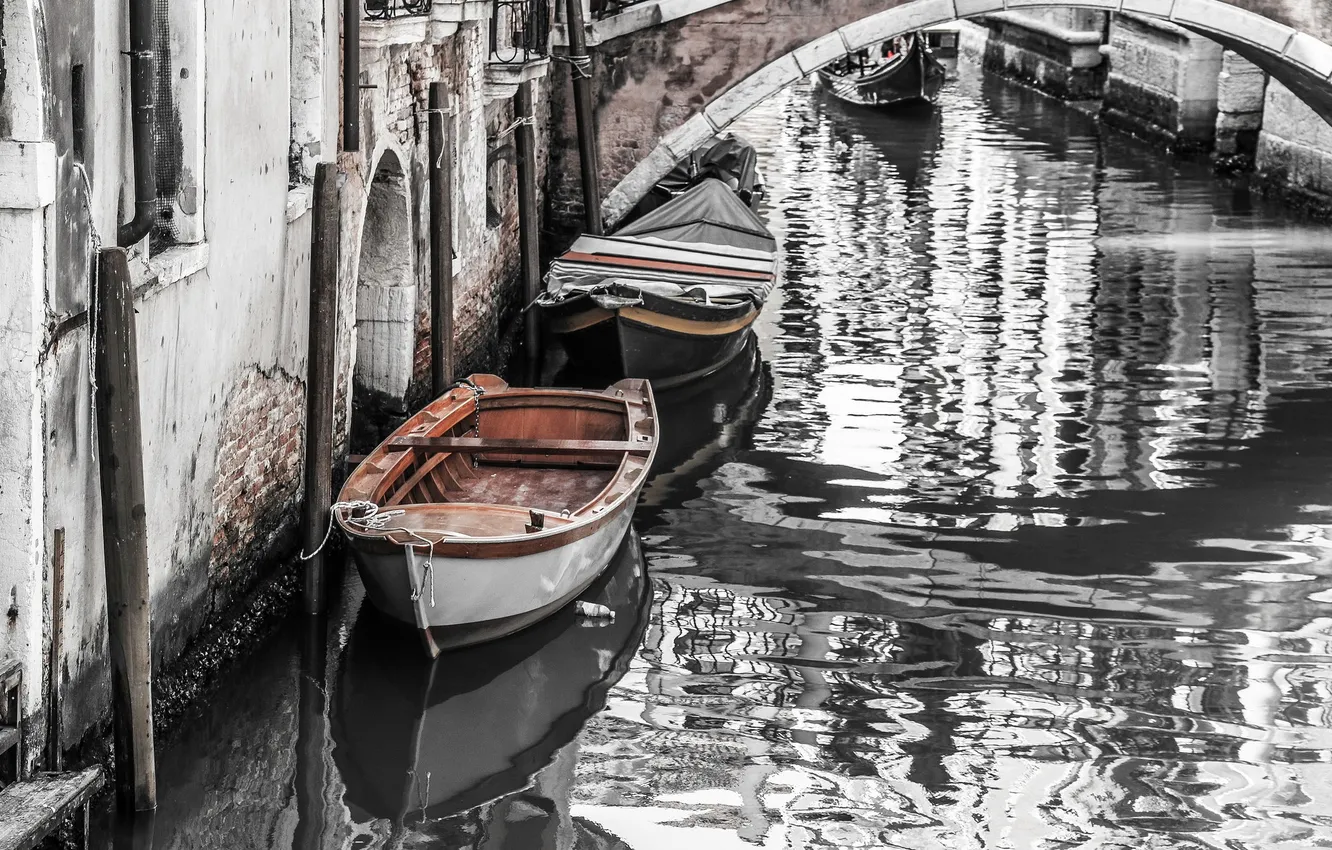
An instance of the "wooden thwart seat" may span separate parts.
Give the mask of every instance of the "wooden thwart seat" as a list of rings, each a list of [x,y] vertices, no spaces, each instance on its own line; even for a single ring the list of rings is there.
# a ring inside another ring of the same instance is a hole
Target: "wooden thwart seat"
[[[439,437],[398,437],[388,441],[386,447],[390,450],[419,449],[442,452],[453,452],[463,454],[477,454],[484,453],[562,455],[648,453],[652,447],[650,443],[641,444],[630,441],[592,440],[571,440]]]

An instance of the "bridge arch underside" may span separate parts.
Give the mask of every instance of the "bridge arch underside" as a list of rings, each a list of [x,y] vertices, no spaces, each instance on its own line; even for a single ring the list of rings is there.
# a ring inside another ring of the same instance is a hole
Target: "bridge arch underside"
[[[1303,0],[842,0],[834,5],[814,0],[731,0],[680,20],[631,33],[600,45],[596,65],[603,186],[618,181],[601,206],[603,218],[612,227],[684,156],[772,94],[848,53],[909,32],[1004,10],[1069,7],[1131,12],[1168,21],[1210,38],[1253,63],[1284,84],[1332,124],[1332,5]],[[643,138],[656,145],[644,159],[640,145]],[[719,49],[705,52],[711,37]]]

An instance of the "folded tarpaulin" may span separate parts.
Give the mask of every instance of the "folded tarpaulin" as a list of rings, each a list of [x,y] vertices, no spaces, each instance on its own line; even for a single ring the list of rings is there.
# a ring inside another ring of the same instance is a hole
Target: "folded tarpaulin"
[[[627,225],[615,233],[615,237],[650,236],[669,241],[747,248],[776,252],[775,240],[762,221],[725,183],[715,179],[707,179],[660,207]]]
[[[546,290],[549,296],[560,297],[614,285],[619,287],[634,286],[657,294],[696,297],[687,293],[700,287],[707,299],[737,297],[744,293],[759,303],[765,300],[775,281],[776,258],[774,252],[703,244],[679,243],[653,238],[584,237],[577,240],[571,249],[554,262],[546,278]]]

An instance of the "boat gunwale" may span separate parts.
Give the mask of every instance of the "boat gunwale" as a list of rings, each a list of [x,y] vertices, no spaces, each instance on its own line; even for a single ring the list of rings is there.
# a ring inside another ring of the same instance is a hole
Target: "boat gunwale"
[[[602,403],[598,409],[608,412],[617,407],[623,413],[627,437],[632,440],[639,422],[650,421],[649,435],[640,448],[627,449],[602,489],[567,518],[546,510],[540,512],[565,522],[557,527],[529,533],[488,537],[444,537],[430,544],[403,538],[408,530],[391,528],[368,530],[345,521],[337,510],[333,517],[355,548],[370,554],[400,553],[404,548],[430,553],[432,557],[468,559],[509,558],[548,552],[575,543],[595,533],[631,505],[649,473],[659,442],[655,400],[650,383],[644,379],[624,379],[602,391],[573,389],[501,387],[488,391],[489,399],[513,402],[535,399],[570,398]],[[391,440],[401,436],[399,427],[370,452],[343,485],[343,494],[365,466],[397,455],[394,466],[418,450],[386,448]],[[392,506],[387,509],[413,513],[432,510],[452,510],[455,506],[492,507],[508,510],[538,510],[524,506],[489,502],[444,502]],[[440,414],[435,423],[446,423],[454,416],[455,406]],[[415,417],[449,396],[445,395],[425,407]],[[617,497],[610,495],[619,485],[625,488]],[[626,383],[642,384],[636,388],[620,386]],[[414,531],[425,536],[439,533]],[[392,474],[392,467],[380,475]]]

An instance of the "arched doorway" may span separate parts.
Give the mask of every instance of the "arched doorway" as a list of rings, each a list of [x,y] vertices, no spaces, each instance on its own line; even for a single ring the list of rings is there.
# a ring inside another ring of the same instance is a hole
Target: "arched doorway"
[[[416,281],[410,210],[410,193],[405,172],[397,153],[386,151],[377,164],[367,198],[361,236],[355,300],[356,353],[351,438],[353,450],[372,445],[389,422],[405,413],[405,401],[412,377],[416,335]]]

